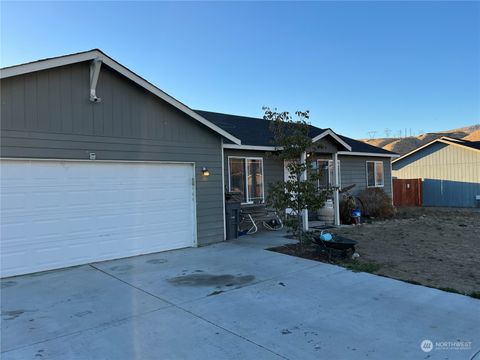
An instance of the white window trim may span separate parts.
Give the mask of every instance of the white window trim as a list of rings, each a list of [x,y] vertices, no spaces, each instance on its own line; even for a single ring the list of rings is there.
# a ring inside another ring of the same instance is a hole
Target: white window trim
[[[264,168],[263,157],[256,157],[234,156],[228,156],[227,162],[228,172],[228,188],[231,192],[231,180],[230,163],[230,159],[241,159],[245,160],[244,169],[245,179],[245,198],[247,201],[240,203],[245,205],[250,204],[254,204],[254,201],[248,201],[249,198],[248,185],[248,160],[260,160],[261,165],[262,177],[262,198],[261,202],[264,203],[265,201],[265,179]]]
[[[343,146],[350,152],[351,150],[351,146],[344,141],[335,133],[330,129],[325,130],[325,131],[313,138],[312,137],[312,142],[316,142],[321,139],[329,135],[332,137],[339,143]]]
[[[383,188],[385,183],[385,172],[384,165],[383,161],[366,161],[366,182],[367,188]],[[368,185],[368,163],[373,163],[374,165],[374,185]],[[376,165],[377,163],[381,164],[382,168],[382,184],[377,184],[376,173]]]
[[[321,161],[327,161],[329,167],[331,166],[334,172],[336,170],[334,169],[333,168],[333,159],[325,158],[318,158],[316,159],[317,165],[317,169],[318,171],[319,167],[318,163]],[[337,184],[341,189],[341,160],[337,160],[338,168],[338,175]],[[328,176],[328,182],[329,186],[335,186],[335,184],[333,184],[333,179],[330,179],[330,170],[327,172]],[[320,188],[320,178],[318,181],[318,185]]]

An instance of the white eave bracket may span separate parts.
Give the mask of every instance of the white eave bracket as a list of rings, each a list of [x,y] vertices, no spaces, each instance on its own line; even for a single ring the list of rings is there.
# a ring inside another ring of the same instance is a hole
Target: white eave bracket
[[[99,58],[95,58],[95,59],[91,61],[90,68],[90,101],[96,103],[101,101],[101,98],[97,97],[96,93],[96,89],[98,81],[100,71],[102,63],[102,60]]]

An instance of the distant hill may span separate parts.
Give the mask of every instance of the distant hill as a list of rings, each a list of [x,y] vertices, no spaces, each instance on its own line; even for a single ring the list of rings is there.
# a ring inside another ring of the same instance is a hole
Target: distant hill
[[[448,136],[453,138],[464,139],[470,141],[480,141],[480,124],[473,125],[461,128],[424,134],[416,137],[388,138],[362,139],[360,140],[367,143],[402,155],[411,151],[425,144],[443,136]]]
[[[470,134],[463,138],[464,140],[473,141],[480,141],[480,129],[479,129],[470,133]]]

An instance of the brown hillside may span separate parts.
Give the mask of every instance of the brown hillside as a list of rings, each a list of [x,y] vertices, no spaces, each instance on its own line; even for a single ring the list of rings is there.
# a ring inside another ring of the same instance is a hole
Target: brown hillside
[[[474,131],[465,137],[464,136],[464,140],[473,141],[480,141],[480,129]]]
[[[393,138],[387,138],[365,139],[360,140],[372,145],[383,148],[389,151],[395,152],[402,155],[438,138],[444,136],[472,141],[480,141],[480,124],[460,128],[432,133],[428,133],[415,137]]]

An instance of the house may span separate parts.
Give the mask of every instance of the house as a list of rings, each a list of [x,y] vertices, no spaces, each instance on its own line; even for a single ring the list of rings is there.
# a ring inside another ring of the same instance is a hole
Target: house
[[[447,137],[441,137],[422,146],[392,161],[393,177],[399,179],[422,179],[422,205],[427,206],[464,207],[480,207],[480,142],[469,141]]]
[[[1,69],[1,277],[10,276],[185,247],[204,245],[225,240],[225,188],[244,190],[244,203],[264,201],[270,181],[284,178],[284,164],[264,156],[272,147],[267,121],[200,111],[194,111],[100,51],[94,50],[43,60]],[[391,194],[390,160],[396,154],[335,134],[332,130],[312,128],[312,136],[323,143],[323,152],[317,155],[329,167],[328,176],[331,183],[335,182],[335,167],[340,173],[341,184],[357,183],[356,192],[368,186],[380,186]]]
[[[270,122],[263,119],[218,113],[206,111],[195,110],[200,115],[241,140],[241,144],[236,144],[226,140],[223,145],[224,151],[225,182],[228,191],[241,191],[244,196],[244,203],[251,203],[264,200],[268,194],[268,183],[285,179],[286,174],[283,162],[268,155],[268,153],[276,150],[273,134],[270,130]],[[315,141],[320,143],[320,148],[314,156],[320,168],[325,169],[323,178],[327,185],[334,185],[334,170],[333,163],[337,157],[339,177],[339,187],[356,184],[351,191],[355,196],[367,187],[382,187],[388,195],[392,196],[391,177],[391,159],[399,155],[377,147],[337,134],[332,129],[322,129],[310,125],[310,135]],[[250,168],[262,173],[264,178],[261,186],[257,186],[253,196],[249,191],[248,180],[253,174],[248,173]],[[258,164],[260,166],[248,166]]]

